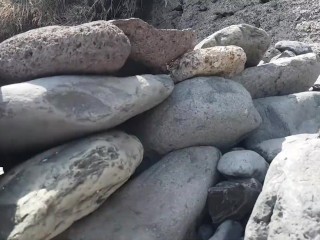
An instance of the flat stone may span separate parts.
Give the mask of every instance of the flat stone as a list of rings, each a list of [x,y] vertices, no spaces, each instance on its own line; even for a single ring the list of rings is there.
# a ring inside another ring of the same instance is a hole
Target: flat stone
[[[129,18],[131,19],[111,20],[110,22],[118,27],[126,34],[130,41],[132,48],[130,55],[130,58],[135,61],[143,64],[155,70],[162,72],[166,72],[166,64],[182,55],[193,48],[195,46],[196,38],[195,32],[189,29],[187,30],[165,29],[157,29],[140,19],[136,18]]]
[[[13,240],[49,240],[65,230],[78,220],[94,211],[129,178],[141,161],[143,156],[143,147],[137,138],[121,132],[114,131],[96,135],[63,145],[49,150],[32,158],[6,173],[0,180],[0,210],[1,214],[0,239]]]
[[[4,80],[0,82],[0,86],[32,80],[36,78],[55,75],[72,74],[98,74],[113,73],[120,69],[125,63],[131,51],[131,46],[129,40],[121,30],[114,25],[104,21],[96,21],[76,26],[52,26],[35,29],[20,34],[0,43],[0,76]]]
[[[284,41],[280,41],[275,44],[275,48],[283,52],[287,50],[294,52],[297,55],[299,55],[313,52],[311,45],[310,45],[307,43],[296,41],[290,41],[286,40]]]
[[[240,150],[238,151],[232,151],[227,153],[223,155],[219,161],[218,166],[218,171],[225,176],[230,179],[235,178],[255,178],[262,183],[263,182],[268,169],[269,165],[262,156],[257,153],[253,151],[247,150]]]
[[[221,46],[215,47],[202,49],[198,49],[189,52],[185,54],[180,58],[169,64],[169,70],[173,79],[175,83],[197,76],[213,76],[232,77],[240,73],[244,70],[244,66],[246,61],[246,55],[242,48],[235,46]]]
[[[155,106],[167,98],[173,89],[173,83],[168,75],[143,75],[124,78],[101,76],[60,76],[44,78],[18,84],[14,84],[1,87],[0,112],[0,153],[13,154],[24,152],[38,152],[66,141],[96,132],[109,129],[122,123],[130,118]]]
[[[211,240],[241,240],[242,235],[243,237],[243,232],[244,230],[240,223],[235,221],[229,220],[227,220],[220,224],[212,238],[208,239]]]
[[[320,153],[320,138],[315,139],[301,139],[301,141],[296,141],[286,146],[282,151],[273,161],[267,174],[263,189],[256,203],[246,228],[245,236],[245,240],[259,240],[320,239],[319,227],[320,217],[319,213],[320,193],[320,174],[319,176],[320,163],[319,159]]]
[[[143,114],[133,121],[129,121],[129,125],[128,129],[142,141],[146,149],[157,152],[159,154],[165,154],[173,150],[179,149],[192,146],[211,145],[221,149],[229,149],[240,141],[250,132],[257,128],[261,122],[261,118],[252,104],[252,100],[248,92],[238,83],[218,77],[198,77],[176,84],[172,93],[166,100],[156,107],[149,111]]]
[[[219,223],[223,221],[228,219],[235,220],[240,220],[246,216],[251,211],[254,206],[255,202],[259,195],[261,191],[262,187],[261,183],[255,179],[251,178],[252,179],[236,180],[221,182],[216,185],[208,190],[208,201],[209,212],[212,219],[213,223]]]
[[[262,59],[265,53],[269,47],[271,42],[271,39],[267,33],[267,32],[260,28],[255,27],[251,25],[245,24],[241,24],[237,25],[233,25],[222,29],[209,36],[200,42],[194,49],[207,48],[217,46],[226,46],[233,45],[241,47],[245,51],[247,58],[246,64],[248,67],[255,66],[259,63]]]
[[[207,197],[207,189],[216,182],[217,173],[216,168],[220,153],[215,147],[193,147],[171,152],[150,168],[134,179],[129,182],[107,200],[99,209],[92,214],[74,224],[71,228],[53,240],[77,240],[81,239],[92,240],[103,240],[107,239],[122,240],[152,240],[167,239],[182,240],[186,239],[190,232],[196,232],[196,222],[204,209]]]
[[[308,54],[301,55],[294,57],[286,58],[282,58],[267,64],[263,64],[255,67],[245,69],[242,73],[231,79],[242,84],[250,93],[253,99],[272,96],[287,95],[289,94],[307,91],[314,83],[320,74],[320,63],[314,53],[310,53]]]

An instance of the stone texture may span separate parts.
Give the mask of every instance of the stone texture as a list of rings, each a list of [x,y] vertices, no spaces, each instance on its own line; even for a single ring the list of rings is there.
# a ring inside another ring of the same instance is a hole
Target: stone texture
[[[156,164],[128,183],[108,199],[96,212],[74,224],[70,229],[54,240],[77,240],[81,239],[92,240],[103,240],[107,239],[128,240],[143,240],[174,239],[174,240],[195,239],[186,237],[190,231],[195,231],[195,223],[205,206],[207,195],[207,189],[214,183],[217,175],[216,168],[217,163],[221,153],[214,147],[192,147],[181,150],[171,152]]]
[[[273,47],[270,47],[266,52],[263,57],[262,60],[259,65],[262,64],[269,63],[271,59],[275,57],[280,54],[282,53],[277,49]]]
[[[213,237],[208,240],[241,240],[242,235],[243,237],[243,232],[244,230],[240,223],[235,221],[230,220],[226,220],[218,227]]]
[[[293,135],[286,137],[267,140],[264,141],[255,145],[249,147],[253,150],[258,153],[266,159],[266,161],[271,162],[282,150],[285,147],[293,142],[303,139],[308,140],[306,139],[318,138],[319,134],[296,134],[298,135]]]
[[[164,154],[176,149],[200,145],[211,145],[221,149],[229,149],[243,138],[250,132],[258,127],[261,122],[261,118],[253,106],[251,98],[248,92],[238,83],[218,77],[200,77],[184,81],[176,85],[171,95],[162,103],[153,109],[147,112],[134,121],[130,122],[130,128],[135,136],[136,134],[142,142],[147,150],[152,150],[160,154]]]
[[[320,217],[319,213],[320,191],[319,183],[320,179],[319,173],[320,163],[319,159],[320,153],[320,138],[316,139],[304,139],[295,142],[285,147],[281,153],[274,159],[267,174],[263,189],[257,201],[246,228],[245,240],[271,240],[312,239],[320,239],[319,225]]]
[[[0,210],[1,214],[0,239],[7,240],[48,240],[67,229],[74,222],[94,211],[117,189],[129,178],[141,161],[143,156],[143,148],[138,139],[125,133],[112,131],[112,132],[104,133],[63,145],[47,151],[32,158],[7,173],[0,181]]]
[[[213,47],[218,46],[226,46],[233,45],[241,47],[245,51],[247,59],[246,66],[250,67],[255,66],[262,60],[263,56],[270,46],[271,40],[268,34],[262,29],[246,24],[241,24],[237,25],[233,25],[225,28],[209,36],[200,42],[195,48],[196,49]]]
[[[217,47],[208,48],[202,49],[198,49],[189,52],[185,54],[180,58],[169,64],[168,68],[175,83],[197,76],[214,76],[231,77],[240,73],[244,70],[244,66],[246,61],[246,57],[245,53],[242,48],[235,46],[219,46]]]
[[[199,240],[208,240],[213,236],[214,232],[215,232],[212,224],[204,224],[199,227],[198,232]]]
[[[130,53],[131,48],[129,40],[119,28],[105,21],[98,21],[70,27],[64,26],[52,26],[35,29],[15,36],[1,43],[0,44],[0,75],[3,80],[0,85],[16,83],[34,79],[40,77],[65,74],[95,74],[112,73],[120,69],[124,64]]]
[[[151,108],[163,101],[173,91],[173,83],[168,75],[143,75],[124,78],[101,76],[60,76],[44,78],[22,83],[9,85],[1,87],[0,112],[0,152],[8,154],[30,151],[38,151],[58,144],[62,142],[116,126],[130,118]]]
[[[193,48],[196,42],[196,35],[194,31],[190,30],[178,30],[172,29],[168,30],[162,29],[157,29],[140,19],[136,18],[130,18],[132,19],[111,20],[109,22],[120,28],[128,37],[132,47],[130,57],[134,61],[142,63],[151,68],[162,72],[166,71],[166,64],[173,60],[174,60]]]
[[[270,60],[270,63],[277,61],[278,59],[291,57],[295,57],[297,55],[293,52],[288,50],[285,50],[285,51],[274,57]]]
[[[250,134],[246,139],[245,144],[248,149],[250,149],[255,145],[270,139],[287,137],[287,136],[306,133],[317,133],[320,128],[320,92],[303,92],[305,93],[300,93],[283,96],[264,98],[254,100],[254,104],[262,118],[262,123],[258,129]]]
[[[222,174],[228,178],[254,178],[258,180],[262,183],[263,182],[268,169],[269,165],[262,156],[255,152],[248,150],[242,150],[238,151],[232,151],[227,153],[223,155],[219,161],[218,166],[218,171]]]
[[[228,219],[235,220],[240,220],[246,216],[252,209],[261,191],[262,187],[261,183],[255,179],[251,178],[252,179],[236,180],[221,182],[208,190],[208,201],[209,212],[211,216],[213,223],[219,223],[223,221]]]
[[[313,85],[320,73],[320,62],[318,62],[317,57],[313,52],[308,54],[302,55],[290,58],[283,58],[268,64],[264,64],[259,66],[245,69],[242,73],[232,78],[232,80],[240,83],[249,91],[253,98],[262,98],[272,96],[284,95],[306,91]]]
[[[280,41],[275,44],[275,48],[282,52],[286,51],[287,50],[294,52],[296,55],[307,54],[305,53],[310,53],[312,52],[312,48],[309,44],[297,41],[293,41],[283,40],[284,41]]]

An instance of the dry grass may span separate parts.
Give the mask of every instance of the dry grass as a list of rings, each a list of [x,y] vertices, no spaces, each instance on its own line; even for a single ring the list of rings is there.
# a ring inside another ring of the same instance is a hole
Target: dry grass
[[[73,25],[96,20],[104,20],[116,18],[123,18],[132,17],[136,10],[138,0],[0,0],[0,42],[16,34],[39,27],[58,24],[61,25]]]

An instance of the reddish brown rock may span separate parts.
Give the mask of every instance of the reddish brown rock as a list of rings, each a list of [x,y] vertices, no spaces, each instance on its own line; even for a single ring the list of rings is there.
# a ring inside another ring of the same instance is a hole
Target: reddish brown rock
[[[130,40],[132,47],[130,58],[135,61],[143,64],[155,70],[162,71],[166,71],[166,64],[182,55],[194,47],[196,42],[196,35],[194,31],[188,30],[162,29],[157,29],[140,19],[134,18],[108,21],[110,22],[118,27],[127,35]]]

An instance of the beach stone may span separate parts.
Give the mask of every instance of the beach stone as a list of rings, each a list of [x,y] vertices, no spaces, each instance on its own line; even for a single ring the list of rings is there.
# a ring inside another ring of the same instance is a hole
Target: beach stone
[[[220,224],[212,238],[208,239],[211,240],[241,240],[242,235],[243,237],[243,232],[244,230],[242,226],[239,222],[230,220],[227,220]]]
[[[190,29],[183,30],[169,29],[157,29],[140,19],[136,18],[131,18],[129,19],[111,20],[109,22],[115,25],[123,31],[129,39],[132,47],[129,58],[159,72],[166,72],[166,64],[182,55],[188,51],[194,48],[196,40],[196,33]]]
[[[154,107],[168,97],[173,89],[173,83],[169,75],[142,75],[123,78],[104,76],[60,76],[43,78],[23,83],[9,85],[1,87],[0,110],[0,153],[13,154],[28,152],[37,152],[76,138],[115,127],[132,117]],[[7,129],[16,129],[8,132]]]
[[[242,48],[235,46],[221,46],[217,47],[193,50],[185,54],[180,58],[169,64],[169,70],[173,79],[175,83],[197,76],[214,76],[231,77],[240,73],[244,70],[244,66],[246,61],[246,57],[245,53]]]
[[[261,124],[261,119],[253,105],[252,100],[248,92],[238,83],[218,77],[198,77],[176,84],[172,93],[166,100],[156,107],[140,116],[133,121],[129,121],[129,125],[128,129],[142,141],[146,149],[161,154],[165,154],[173,150],[179,149],[191,146],[211,145],[221,149],[230,149]]]
[[[218,166],[218,171],[225,176],[230,179],[237,178],[255,178],[262,183],[263,182],[268,169],[269,165],[262,156],[257,153],[253,151],[247,150],[240,150],[238,151],[232,151],[227,153],[223,155],[219,161]]]
[[[282,52],[288,50],[295,53],[297,55],[299,55],[313,52],[311,45],[307,43],[297,41],[293,41],[283,40],[285,41],[280,41],[275,44],[275,48]]]
[[[288,50],[285,50],[285,51],[274,57],[270,60],[270,64],[271,63],[281,58],[295,57],[297,55],[293,52]]]
[[[320,219],[319,210],[320,195],[319,176],[320,160],[319,162],[320,150],[320,138],[315,139],[302,139],[285,147],[282,151],[273,161],[267,174],[262,192],[259,197],[256,203],[246,228],[245,235],[245,240],[252,240],[305,239],[320,239],[320,233],[318,228]]]
[[[198,235],[200,239],[201,240],[208,240],[213,236],[214,232],[215,232],[212,224],[204,224],[200,226],[198,230]]]
[[[262,186],[260,182],[253,178],[249,179],[233,180],[221,182],[216,185],[208,190],[208,206],[210,215],[212,219],[213,223],[220,223],[227,219],[236,220],[240,220],[246,216],[252,209],[254,205],[257,198],[261,192]]]
[[[96,21],[76,26],[49,26],[28,31],[15,36],[1,43],[0,44],[0,75],[2,80],[0,86],[32,80],[36,78],[55,75],[72,74],[98,74],[113,73],[120,69],[124,64],[130,53],[131,47],[129,40],[123,32],[114,25],[104,21]]]
[[[236,25],[232,25],[228,27],[222,29],[209,36],[200,42],[195,48],[195,49],[215,47],[216,46],[226,46],[233,45],[241,47],[244,50],[247,57],[246,66],[250,67],[252,66],[256,66],[262,59],[265,53],[268,49],[271,43],[271,39],[267,33],[267,32],[260,28],[247,24],[240,24]]]
[[[301,55],[294,57],[286,58],[282,58],[267,64],[260,65],[256,67],[248,68],[238,75],[233,77],[232,80],[241,83],[250,93],[253,99],[274,96],[285,95],[307,91],[315,82],[320,74],[320,63],[315,53],[310,53],[308,54]]]
[[[130,181],[109,198],[97,211],[76,223],[64,233],[53,240],[77,240],[81,239],[92,240],[103,240],[107,239],[128,240],[147,240],[170,239],[180,240],[189,239],[191,240],[196,238],[188,238],[190,232],[196,232],[196,225],[197,221],[205,207],[207,196],[207,191],[210,186],[216,182],[217,175],[216,166],[220,156],[220,152],[216,148],[208,146],[202,147],[193,147],[171,152],[150,168],[134,179]]]
[[[266,52],[263,57],[261,61],[264,63],[262,64],[269,63],[270,61],[270,60],[280,54],[282,53],[277,49],[273,47],[270,47]]]
[[[0,210],[1,214],[0,239],[9,240],[49,240],[65,230],[78,220],[94,211],[116,190],[127,181],[141,161],[143,156],[143,147],[137,138],[119,131],[103,133],[62,145],[49,150],[32,158],[6,173],[0,180]]]

